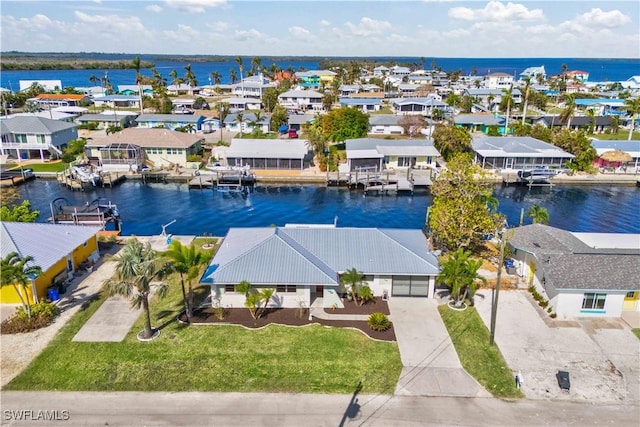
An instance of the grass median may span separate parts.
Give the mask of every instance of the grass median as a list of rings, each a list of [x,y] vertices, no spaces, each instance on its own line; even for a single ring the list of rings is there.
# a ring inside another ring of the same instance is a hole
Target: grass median
[[[442,305],[438,308],[464,369],[491,393],[496,397],[521,398],[523,394],[515,386],[514,375],[507,365],[497,346],[489,345],[489,331],[485,326],[475,308],[469,307],[463,311],[453,310],[446,305]]]
[[[293,328],[273,325],[261,330],[249,330],[236,326],[182,326],[175,321],[175,316],[182,308],[179,284],[171,283],[171,293],[163,300],[153,299],[151,306],[153,326],[162,328],[162,335],[154,341],[144,343],[137,341],[136,335],[142,328],[142,315],[137,321],[124,341],[118,343],[102,342],[98,343],[72,342],[72,338],[105,298],[93,302],[87,309],[76,314],[42,353],[21,374],[4,388],[10,390],[117,391],[182,391],[253,392],[352,393],[360,381],[363,386],[362,393],[392,394],[402,368],[397,345],[393,343],[374,342],[357,331],[313,325],[301,328]]]

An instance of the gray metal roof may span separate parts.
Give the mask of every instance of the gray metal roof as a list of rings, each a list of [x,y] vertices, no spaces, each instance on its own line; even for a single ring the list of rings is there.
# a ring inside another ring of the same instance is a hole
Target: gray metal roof
[[[456,116],[455,115],[454,120],[456,124],[463,124],[486,125],[490,126],[493,125],[500,125],[505,123],[504,118],[498,118],[491,114],[460,114]]]
[[[636,235],[637,243],[636,249],[608,247],[599,248],[588,245],[574,234],[565,230],[538,224],[515,228],[508,244],[513,247],[533,254],[537,260],[536,267],[544,270],[546,282],[557,289],[600,290],[640,290],[640,235]],[[624,241],[628,240],[628,235],[624,235]],[[612,238],[607,238],[606,242],[611,242]]]
[[[345,140],[347,155],[348,158],[363,158],[359,151],[369,151],[374,150],[379,153],[385,155],[402,155],[425,156],[437,157],[441,155],[432,142],[425,139],[396,139],[358,138],[358,139]]]
[[[235,284],[245,279],[253,284],[310,284],[339,285],[338,274],[353,268],[366,274],[411,275],[438,275],[438,260],[429,252],[426,237],[420,230],[399,230],[356,228],[316,228],[278,227],[274,228],[231,228],[200,282],[204,283]]]
[[[137,123],[144,122],[176,122],[193,123],[197,123],[205,118],[201,115],[187,114],[140,114],[136,119]]]
[[[570,159],[575,156],[553,145],[531,137],[499,136],[501,137],[484,137],[474,138],[472,142],[472,149],[483,157],[503,157],[564,158]]]
[[[34,259],[33,264],[39,266],[45,271],[74,251],[79,246],[86,242],[99,231],[101,227],[52,224],[42,223],[0,222],[0,246],[2,259],[12,252],[16,252],[23,257],[32,256]]]
[[[600,155],[607,151],[614,150],[620,150],[625,152],[629,154],[634,158],[640,157],[640,140],[602,140],[592,139],[591,142],[592,147],[596,149],[597,154]]]
[[[316,91],[310,90],[290,90],[283,93],[278,96],[279,99],[294,98],[321,98],[324,96]]]
[[[241,157],[250,158],[264,158],[287,159],[303,159],[307,154],[309,150],[306,145],[306,141],[299,139],[238,139],[234,138],[231,142],[230,146],[227,150],[226,155],[227,158],[237,158]]]
[[[404,117],[399,115],[382,114],[380,115],[371,115],[369,119],[369,126],[382,126],[397,125],[401,117]]]
[[[77,128],[77,125],[63,121],[50,119],[36,116],[18,116],[7,119],[0,120],[0,124],[2,127],[2,133],[23,134],[52,134],[71,129]]]
[[[290,125],[293,124],[301,125],[307,123],[313,122],[315,118],[315,116],[311,114],[291,114],[288,118],[288,122]]]

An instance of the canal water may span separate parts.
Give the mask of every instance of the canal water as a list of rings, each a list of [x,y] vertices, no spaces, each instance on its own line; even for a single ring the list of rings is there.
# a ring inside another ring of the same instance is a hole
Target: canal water
[[[122,234],[127,235],[157,235],[161,233],[162,225],[177,220],[166,229],[168,233],[179,235],[224,235],[230,227],[261,227],[273,225],[283,226],[288,223],[311,223],[330,224],[336,221],[340,227],[423,228],[427,211],[432,199],[428,192],[395,196],[364,195],[362,191],[353,191],[343,188],[305,185],[258,186],[245,193],[222,193],[211,189],[191,190],[184,184],[146,183],[130,180],[112,189],[97,188],[86,192],[73,192],[61,186],[54,180],[37,179],[18,188],[22,196],[30,201],[34,209],[40,210],[39,222],[46,222],[50,216],[50,202],[59,197],[64,197],[72,204],[82,205],[99,197],[107,198],[118,206],[122,220]],[[494,193],[499,202],[499,211],[506,215],[510,225],[518,225],[521,210],[537,204],[549,210],[551,226],[579,232],[601,232],[640,233],[640,187],[602,185],[594,186],[556,185],[552,188],[542,187],[529,189],[521,186],[496,186]],[[525,224],[531,222],[530,218],[525,218]]]

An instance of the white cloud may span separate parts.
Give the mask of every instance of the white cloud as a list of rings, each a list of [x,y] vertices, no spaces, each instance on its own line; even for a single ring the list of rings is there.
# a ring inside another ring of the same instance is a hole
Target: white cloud
[[[312,37],[312,35],[310,31],[302,27],[298,26],[295,26],[288,28],[288,30],[291,35],[296,38],[303,39],[308,39]]]
[[[206,24],[206,26],[215,32],[220,33],[227,31],[231,27],[229,23],[220,21],[216,21],[216,22]]]
[[[143,31],[146,29],[138,17],[133,16],[123,17],[116,15],[89,15],[79,11],[75,11],[74,14],[78,20],[82,23],[91,25],[91,29],[97,34],[104,32],[116,34],[120,35],[120,32],[124,31],[129,32],[133,30]]]
[[[257,30],[252,28],[248,30],[236,30],[233,37],[235,40],[244,42],[245,41],[262,41],[267,37],[261,33]]]
[[[186,12],[191,13],[204,13],[207,8],[215,7],[227,4],[226,3],[226,0],[165,0],[166,6],[173,8]]]
[[[330,26],[331,24],[331,22],[327,20],[324,19],[320,21],[320,24],[323,26]]]
[[[150,5],[145,8],[148,11],[156,13],[159,13],[163,11],[163,8],[158,5],[154,4],[152,5]]]
[[[540,9],[529,9],[524,5],[510,2],[506,4],[498,1],[492,0],[482,9],[473,9],[465,7],[455,7],[449,10],[448,14],[450,18],[471,21],[498,21],[502,22],[511,21],[525,21],[544,20],[544,12]]]
[[[200,33],[192,27],[187,25],[179,24],[177,30],[173,30],[163,31],[163,33],[166,37],[172,41],[186,43],[184,42],[189,42],[195,38],[199,37]]]
[[[618,10],[614,10],[607,12],[604,11],[599,8],[594,8],[590,11],[578,16],[575,21],[582,25],[594,27],[615,28],[630,23],[631,19]]]
[[[46,15],[38,14],[32,17],[30,21],[33,28],[39,30],[43,30],[50,26],[52,22]]]
[[[363,17],[357,25],[350,22],[345,23],[345,26],[350,30],[352,34],[364,37],[383,33],[392,29],[391,23],[384,21],[380,21],[372,19],[373,18]]]

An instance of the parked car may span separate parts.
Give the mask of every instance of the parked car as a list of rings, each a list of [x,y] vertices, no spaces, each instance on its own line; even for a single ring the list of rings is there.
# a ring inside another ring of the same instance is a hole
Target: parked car
[[[288,132],[288,136],[291,140],[292,139],[298,138],[298,134],[296,130],[294,129],[290,129]]]

